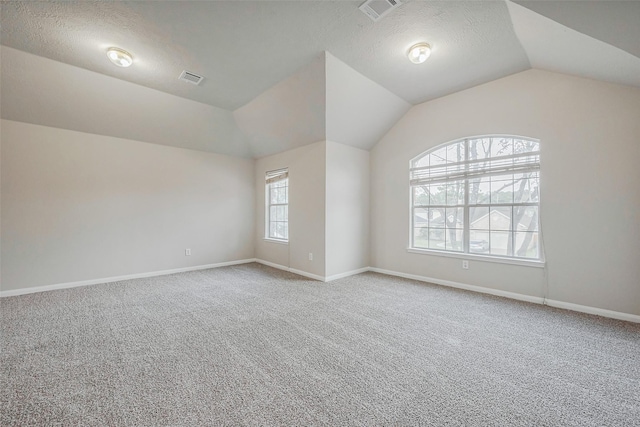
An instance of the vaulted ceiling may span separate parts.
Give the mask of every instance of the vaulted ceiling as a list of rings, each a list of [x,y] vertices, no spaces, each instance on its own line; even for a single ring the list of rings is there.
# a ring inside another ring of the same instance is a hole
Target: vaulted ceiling
[[[493,1],[406,1],[378,22],[373,22],[358,9],[362,1],[34,1],[4,1],[1,8],[2,80],[2,116],[9,119],[246,157],[259,157],[324,139],[368,149],[413,105],[530,68],[541,68],[640,87],[640,2],[598,1],[581,2]],[[426,64],[414,65],[406,59],[407,48],[418,41],[430,42],[434,51]],[[104,52],[110,46],[122,47],[134,55],[134,66],[125,69],[112,66]],[[178,75],[185,69],[206,77],[198,87],[177,80]]]

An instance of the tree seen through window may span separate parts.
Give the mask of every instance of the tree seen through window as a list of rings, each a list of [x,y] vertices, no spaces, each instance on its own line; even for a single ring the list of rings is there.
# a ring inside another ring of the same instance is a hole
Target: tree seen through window
[[[540,259],[539,230],[539,141],[518,137],[492,136],[466,139],[452,142],[423,153],[411,162],[412,217],[411,247],[416,248],[479,254],[492,256]]]

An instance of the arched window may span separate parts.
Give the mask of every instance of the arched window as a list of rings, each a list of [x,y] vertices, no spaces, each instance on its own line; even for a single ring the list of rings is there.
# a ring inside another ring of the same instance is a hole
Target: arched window
[[[410,164],[411,206],[411,249],[472,254],[483,256],[541,260],[539,200],[540,164],[539,140],[513,136],[484,136],[461,139],[438,146],[417,156]]]

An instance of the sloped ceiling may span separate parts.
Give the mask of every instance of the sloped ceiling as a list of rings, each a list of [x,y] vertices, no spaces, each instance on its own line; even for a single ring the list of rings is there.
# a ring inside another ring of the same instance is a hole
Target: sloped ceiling
[[[514,2],[554,21],[560,24],[623,50],[635,56],[640,58],[640,4],[637,0],[625,1],[534,1],[529,0]]]
[[[237,128],[232,112],[220,108],[186,99],[111,77],[3,46],[0,48],[1,62],[1,106],[2,118],[12,120],[78,131],[217,153],[241,157],[250,157],[252,153],[246,138]]]
[[[14,48],[225,109],[234,111],[309,63],[324,51],[328,51],[362,74],[409,102],[414,104],[526,69],[530,65],[512,29],[506,4],[501,1],[457,1],[453,2],[407,1],[380,21],[374,23],[357,8],[363,1],[145,1],[10,1],[2,6],[2,44]],[[434,55],[428,66],[419,67],[406,60],[406,50],[413,44],[424,39],[433,45]],[[113,44],[134,54],[135,66],[124,70],[113,66],[106,58],[104,50]],[[183,68],[206,76],[203,86],[195,87],[176,80]]]
[[[534,67],[638,86],[638,19],[640,2],[595,1],[586,2],[407,1],[376,24],[358,10],[358,1],[176,1],[160,2],[6,1],[1,4],[2,118],[247,157],[259,157],[326,138],[365,149],[373,146],[411,104],[415,104]],[[414,66],[406,58],[406,49],[419,40],[431,43],[434,52],[426,63]],[[134,53],[134,65],[126,69],[115,67],[106,59],[105,49],[115,45]],[[176,80],[183,68],[206,76],[201,86],[193,86]]]
[[[331,141],[364,149],[369,149],[410,109],[411,105],[396,95],[362,75],[329,53],[326,53],[326,139]]]
[[[248,138],[252,147],[252,152],[255,157],[261,157],[278,152],[321,141],[326,139],[325,132],[326,125],[325,114],[326,107],[325,96],[325,57],[323,53],[308,65],[297,71],[291,76],[261,94],[244,106],[238,109],[233,113],[240,128]]]
[[[535,13],[524,7],[514,3],[509,3],[509,8],[516,33],[526,52],[532,67],[597,79],[622,84],[640,86],[640,58],[630,53],[587,35],[571,29],[542,15]],[[637,23],[640,27],[640,18]],[[640,38],[636,41],[640,44]]]

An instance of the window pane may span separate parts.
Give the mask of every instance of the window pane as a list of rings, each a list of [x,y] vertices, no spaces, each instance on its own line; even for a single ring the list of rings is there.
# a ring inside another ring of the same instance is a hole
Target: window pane
[[[429,211],[429,228],[444,228],[445,224],[446,216],[445,208],[431,208]]]
[[[289,235],[288,234],[288,223],[286,222],[283,223],[284,227],[284,239],[288,239]]]
[[[442,183],[436,184],[429,184],[430,201],[430,205],[446,205],[446,184]]]
[[[524,140],[515,138],[513,141],[514,150],[514,154],[517,154],[531,152],[539,152],[539,143],[535,141]]]
[[[276,223],[274,222],[270,222],[269,225],[269,237],[273,237],[272,238],[276,236]]]
[[[469,251],[472,253],[487,253],[490,247],[489,242],[490,239],[488,231],[481,231],[471,230],[470,232]]]
[[[489,207],[470,207],[470,230],[489,230]]]
[[[527,203],[530,199],[530,192],[529,179],[525,178],[527,174],[519,174],[514,177],[514,187],[513,185],[514,193],[514,203]]]
[[[490,157],[491,151],[491,138],[480,138],[476,139],[469,140],[469,160],[483,159]]]
[[[539,180],[536,173],[527,173],[525,174],[516,174],[514,177],[514,202],[519,203],[538,202],[538,194]]]
[[[491,204],[504,203],[513,203],[513,175],[511,174],[509,175],[505,175],[495,176],[490,178],[491,182]]]
[[[490,219],[489,223],[491,231],[500,230],[504,230],[506,231],[511,230],[511,221],[512,217],[511,215],[512,207],[492,207],[490,213],[489,217]]]
[[[272,183],[269,187],[270,201],[270,203],[277,203],[278,197],[278,190]]]
[[[465,158],[464,141],[452,144],[446,146],[446,155],[447,163],[455,163],[464,161]]]
[[[490,195],[491,189],[490,182],[489,178],[485,178],[479,179],[471,179],[469,186],[469,204],[488,204],[490,201]]]
[[[429,209],[427,208],[415,208],[414,211],[414,221],[413,223],[414,227],[428,227],[429,217]]]
[[[505,156],[513,154],[513,146],[511,138],[492,138],[491,151],[491,157],[496,157]]]
[[[429,166],[429,155],[426,155],[422,157],[413,161],[411,166],[412,168]]]
[[[526,258],[539,258],[538,241],[538,236],[539,236],[537,232],[515,232],[515,245],[516,249],[514,255],[514,256]]]
[[[429,229],[425,227],[414,227],[413,242],[413,246],[417,248],[428,248],[428,241]]]
[[[275,223],[276,227],[276,231],[275,236],[276,238],[285,239],[287,235],[286,230],[286,228],[287,224],[283,222],[277,222]]]
[[[446,205],[464,205],[464,181],[454,181],[446,184]]]
[[[463,251],[463,245],[462,241],[463,237],[463,229],[447,229],[445,234],[446,242],[446,249],[454,251]]]
[[[445,229],[435,229],[431,228],[429,231],[429,249],[445,250]]]
[[[430,165],[432,166],[436,165],[445,164],[446,162],[446,147],[442,147],[434,152],[430,153],[429,156]]]
[[[538,206],[519,206],[514,208],[514,220],[518,221],[515,225],[515,231],[538,231]]]
[[[446,208],[446,219],[445,223],[447,228],[464,228],[464,208]]]
[[[429,205],[429,186],[417,186],[412,188],[413,194],[413,202],[414,206],[425,206]]]
[[[284,220],[287,221],[288,221],[288,205],[284,205],[286,206],[283,206],[284,214]]]
[[[278,190],[277,203],[286,203],[287,201],[287,187],[279,187]]]
[[[272,222],[277,220],[277,210],[275,206],[270,206],[269,211],[269,221]]]
[[[490,231],[490,253],[493,255],[508,255],[509,239],[510,241],[511,233],[509,232],[498,232]]]

